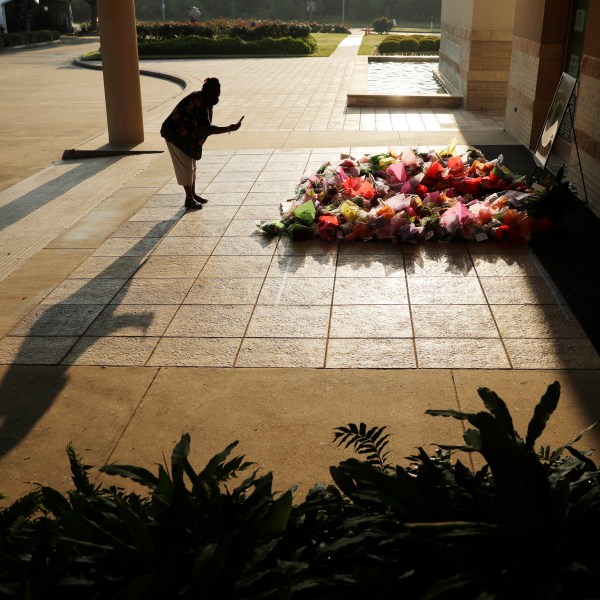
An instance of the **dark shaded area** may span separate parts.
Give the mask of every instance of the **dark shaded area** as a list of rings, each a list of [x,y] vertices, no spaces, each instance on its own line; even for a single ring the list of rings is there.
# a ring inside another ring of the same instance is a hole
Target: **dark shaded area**
[[[125,149],[117,150],[86,150],[68,149],[63,151],[62,160],[107,157],[130,155],[147,154],[162,153],[162,151],[154,150],[145,151],[139,150],[129,150]]]
[[[565,195],[564,200],[564,213],[554,232],[536,236],[529,244],[550,276],[584,330],[597,351],[600,352],[600,320],[597,315],[598,307],[593,290],[600,274],[597,260],[600,243],[600,219],[588,208],[584,202],[573,195]],[[515,173],[525,175],[529,182],[536,168],[531,152],[524,146],[517,145],[513,146],[485,145],[476,147],[489,159],[494,159],[501,153],[504,157],[504,164]]]

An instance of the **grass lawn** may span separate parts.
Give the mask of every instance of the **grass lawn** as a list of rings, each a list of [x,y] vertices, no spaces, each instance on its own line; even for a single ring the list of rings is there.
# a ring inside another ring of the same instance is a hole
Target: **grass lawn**
[[[382,40],[388,36],[385,34],[372,34],[363,37],[361,45],[358,52],[359,55],[366,55],[368,56],[376,54],[376,50],[379,44]]]
[[[328,33],[314,33],[310,36],[315,39],[318,45],[317,50],[310,56],[317,57],[325,57],[330,56],[340,43],[347,36],[346,34]]]
[[[309,56],[313,57],[326,57],[330,56],[342,40],[348,36],[346,34],[328,33],[315,33],[310,35],[317,41],[317,50]],[[101,56],[99,51],[95,51],[87,54],[82,57],[85,60],[100,60]],[[190,58],[190,56],[178,56],[173,55],[166,57],[162,56],[142,56],[141,59],[164,58],[174,59],[179,58]],[[244,55],[240,55],[235,58],[244,58]],[[383,36],[372,36],[375,37],[385,37]],[[298,55],[300,57],[307,55]],[[273,55],[275,58],[277,55]]]

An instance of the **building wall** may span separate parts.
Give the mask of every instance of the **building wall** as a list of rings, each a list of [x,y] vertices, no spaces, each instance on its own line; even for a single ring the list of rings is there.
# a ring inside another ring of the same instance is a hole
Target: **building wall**
[[[583,199],[584,188],[579,169],[577,163],[581,160],[585,182],[585,188],[591,210],[600,218],[600,112],[599,108],[600,88],[600,23],[600,2],[590,2],[586,31],[583,57],[581,65],[578,95],[575,116],[575,133],[579,154],[579,158],[574,144],[572,144],[570,162],[571,166],[568,173],[569,180],[576,186],[579,196]]]
[[[465,109],[473,110],[505,110],[511,54],[512,34],[516,0],[506,0],[501,3],[491,3],[487,0],[443,0],[442,5],[441,25],[442,31],[439,65],[439,71],[456,93],[463,96]]]

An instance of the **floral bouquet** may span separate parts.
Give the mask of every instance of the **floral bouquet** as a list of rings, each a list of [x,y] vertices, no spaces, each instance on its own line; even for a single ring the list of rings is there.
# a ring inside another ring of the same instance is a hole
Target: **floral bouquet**
[[[457,239],[482,241],[491,238],[507,243],[529,239],[533,233],[551,228],[550,220],[539,210],[547,190],[541,186],[528,187],[523,177],[513,174],[503,163],[503,156],[489,162],[477,149],[470,147],[458,151],[455,144],[443,149],[421,153],[411,149],[362,156],[359,160],[344,154],[338,164],[325,163],[314,173],[299,183],[295,197],[281,205],[282,219],[258,223],[260,230],[267,235],[279,235],[285,233],[295,240],[307,240],[318,236],[324,241],[385,240],[413,243],[434,239],[443,240]]]

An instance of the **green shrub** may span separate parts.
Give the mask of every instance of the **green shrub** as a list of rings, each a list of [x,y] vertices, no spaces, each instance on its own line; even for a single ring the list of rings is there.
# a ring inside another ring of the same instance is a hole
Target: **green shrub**
[[[245,41],[240,38],[234,38],[230,37],[213,39],[196,36],[188,36],[184,38],[170,39],[159,41],[149,41],[138,44],[138,52],[140,56],[178,56],[225,55],[308,55],[316,49],[316,43],[313,39],[285,38],[265,38],[253,41]]]
[[[432,52],[436,51],[436,45],[434,40],[425,38],[419,41],[419,50],[422,52]]]
[[[254,20],[236,20],[214,19],[209,21],[192,23],[174,22],[161,23],[147,22],[138,22],[137,27],[138,42],[182,38],[192,36],[211,38],[239,38],[246,41],[251,41],[266,38],[283,38],[287,37],[300,38],[306,38],[310,35],[311,27],[308,23],[290,22],[275,20],[258,21]]]
[[[170,468],[159,465],[156,475],[141,467],[111,464],[100,469],[105,475],[125,477],[149,491],[144,494],[94,484],[72,446],[67,448],[74,488],[65,496],[52,488],[41,486],[0,512],[0,588],[3,598],[51,598],[86,600],[94,598],[226,598],[231,600],[280,598],[307,599],[360,598],[377,591],[377,597],[451,600],[464,598],[592,600],[600,587],[600,471],[588,454],[572,447],[580,436],[558,449],[534,448],[559,400],[559,384],[550,385],[535,409],[524,438],[517,433],[506,405],[491,389],[478,389],[486,410],[470,413],[453,410],[427,410],[429,414],[465,421],[464,446],[440,446],[430,455],[418,447],[406,467],[389,462],[387,428],[350,424],[334,429],[334,441],[356,452],[366,460],[349,459],[330,469],[334,485],[316,485],[302,502],[294,506],[291,489],[283,494],[272,491],[272,475],[244,474],[253,466],[242,456],[231,456],[237,442],[232,443],[197,472],[189,462],[190,438],[185,434],[172,452]],[[452,452],[476,454],[475,464],[486,463],[474,473],[459,460],[452,462]],[[244,478],[232,485],[239,474]]]
[[[391,31],[393,28],[393,20],[387,17],[377,17],[372,21],[371,26],[373,30],[377,33],[382,34]]]
[[[402,52],[402,45],[400,40],[390,39],[386,39],[381,42],[378,47],[378,52],[381,54],[396,54]]]
[[[419,40],[413,37],[404,37],[400,42],[401,51],[409,53],[416,52],[420,51],[420,44]]]
[[[45,30],[35,30],[37,31],[23,32],[12,32],[0,34],[0,38],[2,39],[4,46],[9,47],[20,46],[57,40],[61,37],[59,31]]]

